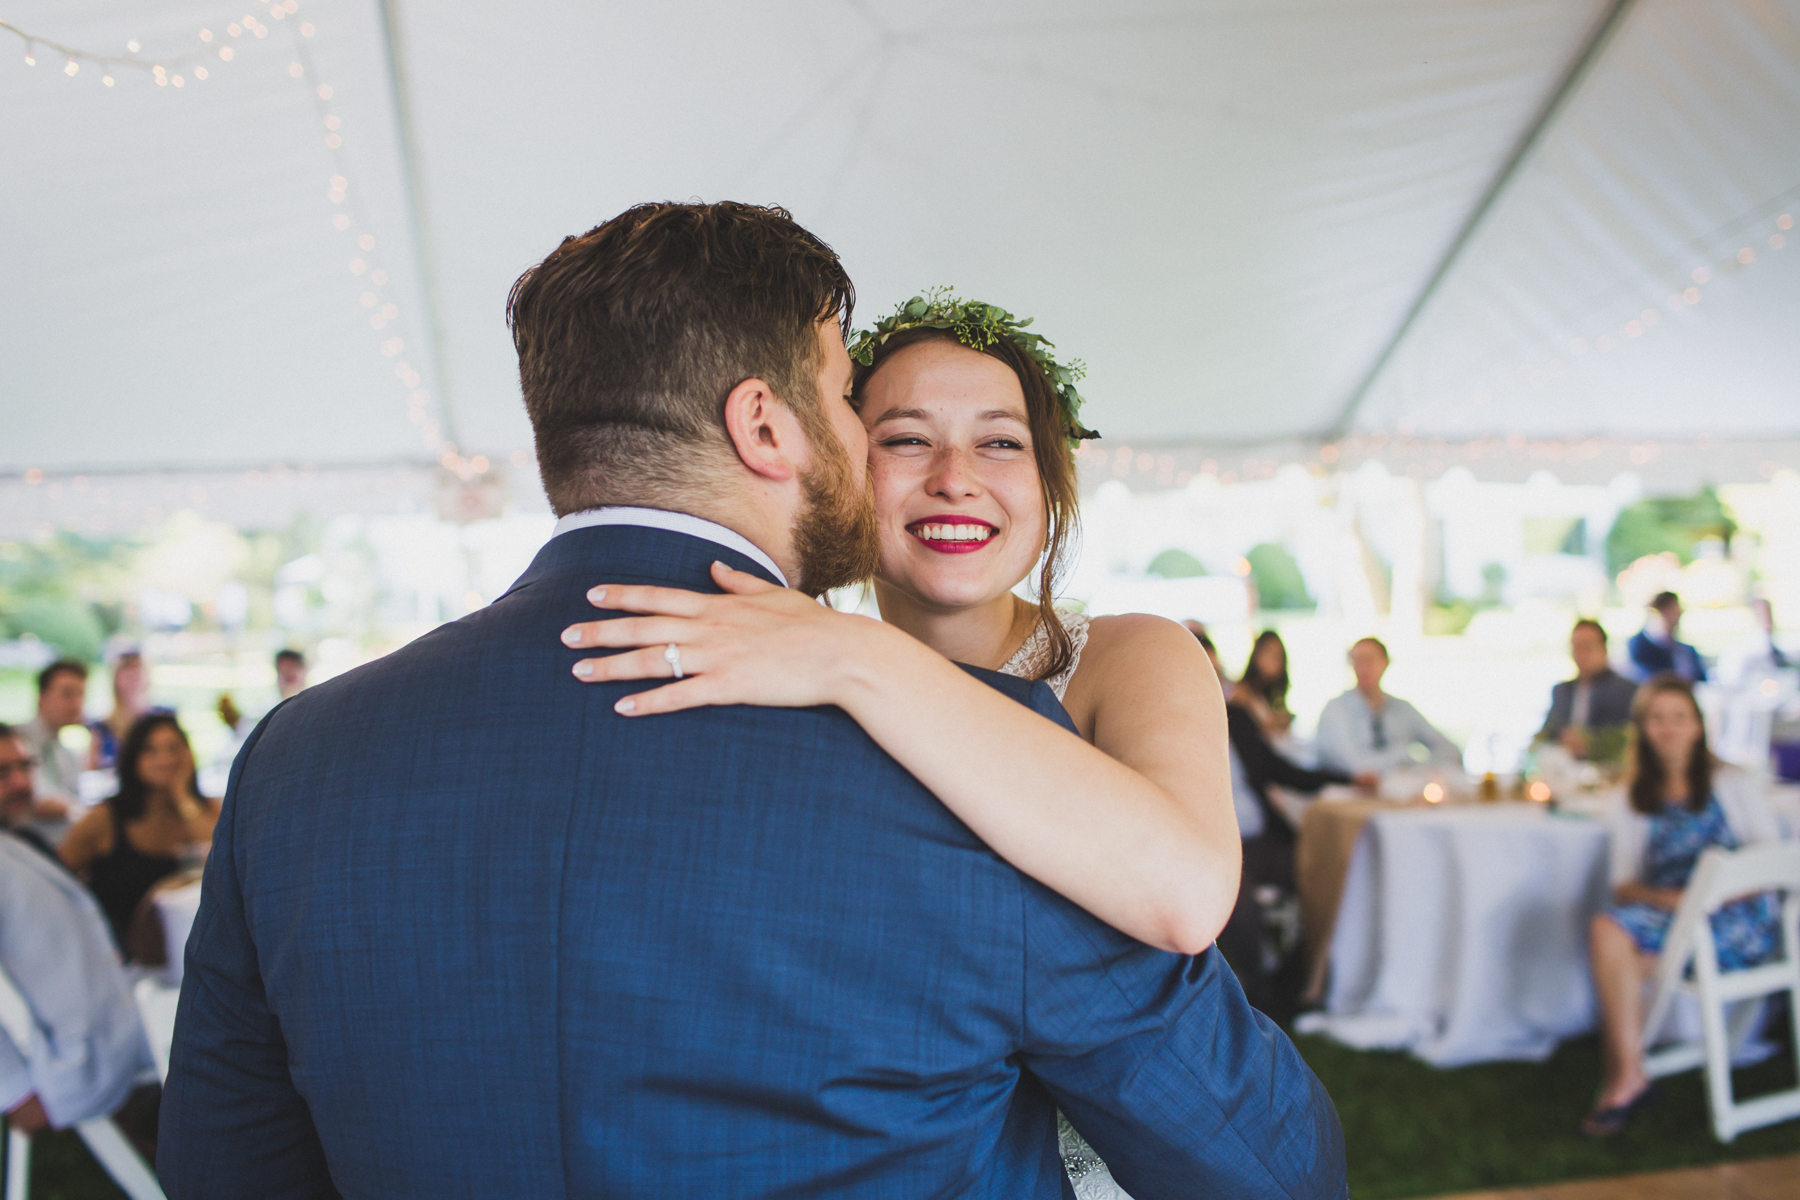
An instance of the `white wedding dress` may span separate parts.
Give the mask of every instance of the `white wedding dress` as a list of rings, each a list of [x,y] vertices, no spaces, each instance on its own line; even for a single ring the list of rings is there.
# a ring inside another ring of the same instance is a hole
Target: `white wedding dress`
[[[1132,1200],[1113,1179],[1109,1169],[1063,1114],[1058,1112],[1059,1146],[1064,1167],[1078,1200]],[[1043,680],[1051,687],[1058,699],[1062,700],[1088,639],[1089,620],[1085,615],[1058,612],[1072,643],[1073,653],[1070,663],[1064,670]],[[1001,669],[1003,673],[1023,678],[1031,678],[1050,653],[1049,637],[1041,622],[1021,647]]]

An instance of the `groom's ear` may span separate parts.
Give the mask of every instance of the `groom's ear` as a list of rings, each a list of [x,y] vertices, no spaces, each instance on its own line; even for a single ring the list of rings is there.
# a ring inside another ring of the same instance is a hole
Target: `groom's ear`
[[[793,480],[809,459],[809,448],[803,429],[788,406],[778,399],[764,379],[752,377],[737,384],[726,397],[723,414],[726,432],[740,461],[752,472],[772,482],[783,483]]]

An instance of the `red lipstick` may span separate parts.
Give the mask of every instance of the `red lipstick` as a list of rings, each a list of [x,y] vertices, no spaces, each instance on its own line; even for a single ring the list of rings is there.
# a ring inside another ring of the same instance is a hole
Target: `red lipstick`
[[[946,554],[963,554],[975,552],[990,544],[999,530],[993,524],[964,514],[939,514],[908,523],[907,530],[919,543],[936,552]]]

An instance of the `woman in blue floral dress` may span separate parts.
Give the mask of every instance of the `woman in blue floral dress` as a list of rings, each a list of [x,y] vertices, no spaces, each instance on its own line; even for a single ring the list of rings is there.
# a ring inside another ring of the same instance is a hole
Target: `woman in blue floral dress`
[[[1641,1055],[1645,983],[1661,950],[1676,909],[1701,853],[1712,845],[1729,849],[1778,836],[1773,821],[1753,782],[1744,773],[1714,761],[1706,743],[1703,718],[1688,682],[1669,674],[1644,683],[1632,705],[1633,761],[1628,788],[1630,810],[1613,829],[1613,902],[1594,918],[1590,931],[1590,954],[1601,1010],[1604,1075],[1594,1110],[1581,1127],[1590,1137],[1615,1135],[1654,1094]],[[1721,908],[1710,920],[1721,970],[1730,971],[1763,962],[1779,954],[1779,909],[1774,896],[1765,894],[1736,901]]]

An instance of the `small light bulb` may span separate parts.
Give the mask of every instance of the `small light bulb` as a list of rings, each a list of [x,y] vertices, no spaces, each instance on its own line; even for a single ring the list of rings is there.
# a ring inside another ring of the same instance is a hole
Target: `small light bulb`
[[[370,251],[374,248],[375,240],[371,234],[365,234],[358,238],[358,246],[365,251]]]
[[[303,37],[311,38],[316,31],[314,26],[309,22],[302,22],[299,27],[299,31]]]
[[[327,147],[334,150],[340,148],[342,144],[342,139],[340,135],[335,133],[330,133],[325,139],[325,143]]]
[[[341,231],[347,230],[350,224],[350,220],[348,216],[340,213],[333,217],[332,223],[335,228]]]
[[[200,40],[205,43],[210,43],[213,39],[213,35],[210,29],[202,29],[199,33]]]
[[[234,38],[240,36],[243,32],[242,27],[238,24],[234,22],[227,25],[227,33]]]
[[[327,100],[331,99],[333,94],[333,90],[330,85],[321,84],[316,91],[320,99]]]
[[[137,40],[133,39],[127,42],[127,48],[129,52],[135,54],[140,50],[140,44]]]
[[[35,67],[36,63],[35,56],[28,52],[24,58],[26,65]]]
[[[387,282],[388,278],[387,271],[378,269],[371,273],[371,281],[378,286],[383,285]]]
[[[79,64],[72,58],[66,61],[64,71],[65,75],[72,77],[78,73],[79,69]]]
[[[234,56],[234,52],[233,48],[229,46],[224,46],[218,52],[219,58],[223,61],[231,61]]]
[[[203,80],[208,79],[208,73],[206,68],[197,66],[194,70],[193,74],[196,79]]]
[[[103,75],[102,80],[103,84],[108,87],[114,86],[115,82],[114,78],[109,75]]]
[[[184,86],[184,80],[182,76],[177,75],[172,78],[173,85],[178,88]]]
[[[297,62],[291,62],[288,67],[288,72],[291,77],[295,78],[299,78],[304,74],[304,69],[301,63]]]
[[[352,273],[358,275],[362,274],[366,268],[366,263],[360,258],[353,258],[349,264],[349,268]]]

